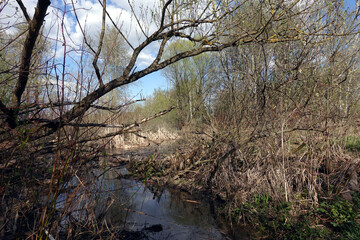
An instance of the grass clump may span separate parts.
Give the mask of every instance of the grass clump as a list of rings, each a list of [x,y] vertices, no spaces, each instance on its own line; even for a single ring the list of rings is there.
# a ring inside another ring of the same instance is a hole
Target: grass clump
[[[243,225],[244,224],[254,226],[260,239],[324,239],[330,236],[330,231],[326,228],[320,225],[318,226],[314,225],[314,218],[310,211],[299,215],[294,214],[295,210],[292,204],[284,199],[278,200],[274,200],[267,194],[254,194],[251,200],[232,210],[232,221],[239,224],[241,219]]]
[[[316,212],[319,216],[324,221],[326,225],[333,233],[332,238],[339,239],[360,239],[360,226],[359,222],[360,212],[360,193],[354,193],[353,201],[347,201],[340,198],[337,198],[334,200],[327,201],[323,200],[320,202],[319,206],[316,210]]]
[[[360,226],[359,222],[360,212],[360,193],[354,193],[353,201],[348,201],[338,197],[334,199],[320,199],[318,207],[302,206],[303,213],[300,214],[295,211],[299,206],[295,206],[291,203],[283,199],[279,200],[275,200],[266,194],[254,194],[252,198],[247,202],[242,204],[231,211],[232,221],[238,223],[254,226],[260,239],[354,239],[360,239]],[[303,211],[307,208],[307,211]]]
[[[349,136],[345,138],[345,148],[350,151],[355,152],[360,152],[360,138],[358,137],[353,136]]]

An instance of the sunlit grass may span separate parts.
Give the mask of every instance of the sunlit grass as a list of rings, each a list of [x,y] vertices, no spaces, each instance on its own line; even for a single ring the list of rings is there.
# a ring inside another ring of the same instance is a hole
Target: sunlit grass
[[[351,151],[356,152],[360,152],[360,138],[358,137],[352,136],[348,136],[347,138],[346,136],[345,143],[345,148]]]

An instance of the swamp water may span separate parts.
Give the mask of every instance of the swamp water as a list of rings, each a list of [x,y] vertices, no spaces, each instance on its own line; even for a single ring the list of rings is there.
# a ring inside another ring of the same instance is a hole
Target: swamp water
[[[156,185],[149,185],[137,180],[131,179],[124,177],[128,172],[125,166],[114,167],[102,176],[96,184],[98,189],[99,197],[97,204],[99,212],[103,212],[107,209],[105,219],[114,226],[122,226],[126,231],[133,233],[127,239],[191,239],[195,240],[200,239],[249,239],[243,231],[238,232],[229,237],[228,227],[216,218],[214,211],[214,207],[210,201],[203,196],[195,196],[179,191],[172,189],[165,189],[161,188]],[[147,150],[138,150],[135,152],[109,152],[113,156],[120,156],[123,158],[133,158],[149,157],[151,153]],[[134,232],[139,234],[134,236]]]

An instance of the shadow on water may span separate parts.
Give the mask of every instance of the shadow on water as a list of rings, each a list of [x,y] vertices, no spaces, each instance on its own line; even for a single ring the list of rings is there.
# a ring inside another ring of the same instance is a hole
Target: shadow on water
[[[99,190],[101,194],[97,204],[99,212],[103,212],[106,207],[111,203],[106,215],[105,219],[113,225],[125,227],[123,233],[131,232],[141,234],[137,236],[133,234],[128,239],[234,239],[249,239],[245,236],[228,237],[226,231],[219,227],[219,221],[215,220],[214,212],[211,208],[211,204],[204,198],[195,197],[183,192],[171,189],[164,189],[154,185],[148,185],[136,180],[117,177],[127,173],[127,169],[123,166],[113,169],[106,173],[97,183]]]

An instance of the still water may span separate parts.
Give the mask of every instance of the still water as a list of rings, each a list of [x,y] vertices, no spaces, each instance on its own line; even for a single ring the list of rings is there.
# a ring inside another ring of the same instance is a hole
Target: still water
[[[162,189],[155,184],[149,185],[137,180],[121,177],[128,173],[125,166],[120,166],[109,171],[100,178],[96,184],[99,189],[101,196],[98,201],[98,211],[102,212],[106,209],[108,209],[105,219],[114,226],[122,226],[125,230],[134,232],[138,231],[147,236],[140,239],[170,239],[179,240],[190,239],[194,240],[201,239],[246,239],[239,236],[230,238],[224,224],[221,228],[218,220],[215,219],[214,208],[205,197],[196,197],[183,192],[171,189]]]

